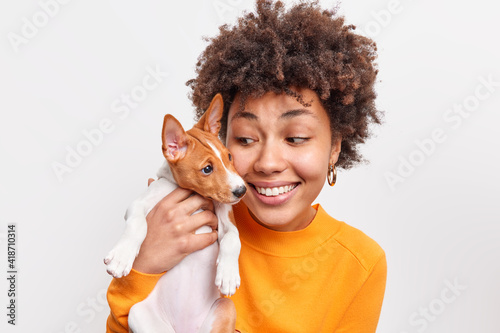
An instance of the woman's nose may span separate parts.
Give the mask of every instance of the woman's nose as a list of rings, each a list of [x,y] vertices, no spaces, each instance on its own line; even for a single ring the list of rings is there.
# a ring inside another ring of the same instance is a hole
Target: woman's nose
[[[256,158],[254,165],[254,171],[266,174],[271,174],[281,172],[286,169],[286,161],[284,155],[283,149],[280,148],[279,145],[274,142],[266,142],[261,148]]]

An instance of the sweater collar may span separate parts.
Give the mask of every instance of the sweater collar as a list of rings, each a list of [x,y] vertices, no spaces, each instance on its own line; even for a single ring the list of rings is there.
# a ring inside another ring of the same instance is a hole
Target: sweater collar
[[[233,206],[234,213],[241,240],[249,246],[259,251],[272,255],[286,257],[297,257],[305,255],[315,250],[318,246],[326,241],[334,235],[340,227],[340,222],[329,216],[318,203],[312,206],[317,212],[312,222],[305,228],[301,230],[288,232],[275,231],[267,228],[256,222],[251,216],[245,204],[241,202]]]

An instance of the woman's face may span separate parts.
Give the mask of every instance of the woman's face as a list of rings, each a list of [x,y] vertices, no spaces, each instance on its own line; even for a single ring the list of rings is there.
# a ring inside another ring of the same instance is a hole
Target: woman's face
[[[311,206],[324,185],[329,164],[336,163],[340,150],[340,141],[332,146],[329,118],[316,93],[308,89],[296,91],[303,95],[303,100],[307,102],[312,101],[311,106],[305,107],[293,97],[283,94],[267,93],[259,98],[247,99],[244,109],[240,110],[239,94],[234,100],[228,113],[227,145],[233,157],[235,168],[249,186],[249,190],[243,199],[256,221],[267,228],[279,231],[290,231],[303,229],[311,222],[316,212]]]

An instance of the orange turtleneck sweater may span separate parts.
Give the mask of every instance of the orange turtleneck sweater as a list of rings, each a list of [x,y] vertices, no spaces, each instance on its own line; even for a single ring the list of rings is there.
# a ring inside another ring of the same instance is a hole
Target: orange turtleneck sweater
[[[233,207],[242,244],[240,258],[241,287],[232,298],[238,313],[236,328],[241,332],[288,332],[333,332],[366,333],[375,332],[381,309],[385,288],[387,266],[384,252],[378,244],[359,230],[329,216],[320,205],[313,206],[318,212],[309,226],[302,230],[291,232],[277,232],[261,226],[252,219],[245,205],[241,203]],[[127,277],[112,280],[108,290],[108,300],[111,312],[107,322],[107,332],[128,332],[127,317],[132,305],[148,296],[161,275],[150,275],[132,271]]]

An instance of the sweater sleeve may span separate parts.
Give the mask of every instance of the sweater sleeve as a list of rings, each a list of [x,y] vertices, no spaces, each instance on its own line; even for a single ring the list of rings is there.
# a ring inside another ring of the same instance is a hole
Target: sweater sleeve
[[[387,272],[387,264],[385,254],[383,254],[371,270],[366,280],[353,300],[343,317],[335,333],[342,333],[346,332],[353,333],[374,333],[376,330],[380,314],[385,291]]]
[[[131,307],[135,304],[145,299],[153,289],[159,279],[164,274],[147,274],[136,271],[133,268],[127,276],[120,278],[114,278],[111,282],[107,292],[107,298],[111,313],[107,320],[106,329],[106,333],[117,332],[129,333],[128,322],[128,315]]]

